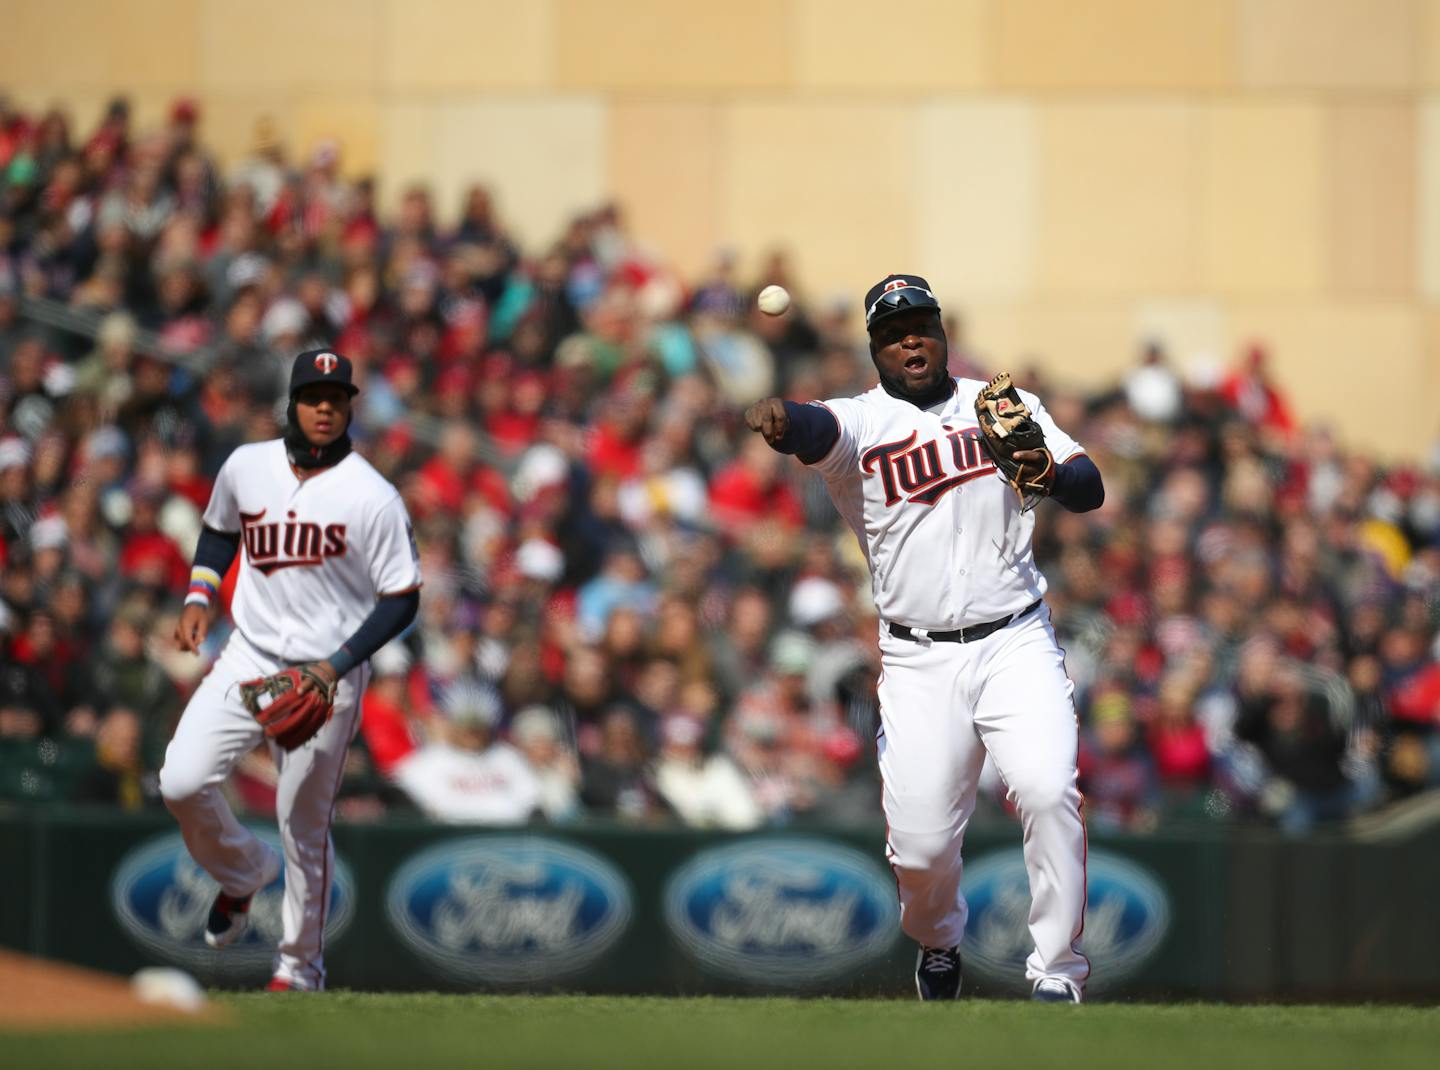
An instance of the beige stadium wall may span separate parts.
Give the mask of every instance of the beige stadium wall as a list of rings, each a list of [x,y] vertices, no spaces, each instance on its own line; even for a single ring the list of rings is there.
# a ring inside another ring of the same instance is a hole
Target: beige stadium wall
[[[487,181],[523,241],[545,243],[572,212],[611,197],[625,205],[635,235],[693,276],[720,244],[734,245],[751,264],[776,245],[789,250],[811,297],[856,293],[886,270],[922,271],[968,319],[975,344],[997,365],[1033,359],[1074,382],[1103,382],[1129,363],[1143,334],[1164,336],[1181,362],[1226,361],[1251,337],[1270,342],[1282,378],[1305,417],[1328,420],[1392,456],[1420,457],[1440,430],[1440,0],[912,0],[896,6],[848,0],[0,0],[0,87],[27,107],[62,102],[86,128],[115,90],[130,93],[140,123],[159,121],[178,93],[200,98],[206,137],[229,162],[248,153],[257,119],[270,115],[297,156],[325,136],[341,140],[347,172],[378,174],[390,202],[411,181],[428,182],[449,211],[468,182]],[[1384,418],[1361,424],[1367,385],[1385,381]]]

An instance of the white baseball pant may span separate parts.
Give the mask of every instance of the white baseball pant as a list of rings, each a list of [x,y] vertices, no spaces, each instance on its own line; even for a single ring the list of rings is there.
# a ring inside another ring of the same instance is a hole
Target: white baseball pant
[[[1026,978],[1062,977],[1083,990],[1090,964],[1078,949],[1086,896],[1086,840],[1077,781],[1077,722],[1069,677],[1044,605],[974,644],[900,639],[881,626],[882,677],[878,689],[882,726],[878,746],[888,832],[887,855],[899,885],[902,930],[925,947],[949,947],[961,944],[968,908],[961,891],[963,835],[975,805],[978,778],[988,751],[1023,822],[1023,853],[1033,899],[1028,924],[1036,946],[1026,963]]]
[[[167,750],[159,782],[165,803],[178,820],[190,855],[232,896],[244,896],[259,890],[272,850],[236,819],[220,788],[237,762],[264,738],[260,725],[240,701],[238,683],[271,674],[287,666],[256,650],[237,630],[188,704]],[[369,673],[368,664],[357,667],[338,683],[333,717],[311,741],[288,753],[272,742],[269,747],[278,770],[277,815],[284,851],[283,929],[275,975],[300,989],[321,990],[324,986],[324,932],[335,862],[329,829],[348,747],[358,727],[360,703]]]

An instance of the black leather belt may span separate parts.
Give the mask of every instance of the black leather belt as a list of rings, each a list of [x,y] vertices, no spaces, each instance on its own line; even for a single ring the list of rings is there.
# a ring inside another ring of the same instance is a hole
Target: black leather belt
[[[928,632],[925,637],[932,641],[967,643],[978,641],[990,635],[1014,621],[1026,616],[1037,609],[1043,600],[1037,600],[1021,611],[996,620],[956,630]],[[923,637],[918,637],[912,629],[904,625],[886,622],[891,635],[898,638],[921,641]]]

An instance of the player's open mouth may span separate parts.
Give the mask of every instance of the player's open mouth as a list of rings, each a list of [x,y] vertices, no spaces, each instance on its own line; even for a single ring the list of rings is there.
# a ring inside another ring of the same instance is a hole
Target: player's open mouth
[[[914,377],[918,378],[928,372],[929,368],[929,361],[924,355],[917,355],[905,361],[903,366],[907,373]]]

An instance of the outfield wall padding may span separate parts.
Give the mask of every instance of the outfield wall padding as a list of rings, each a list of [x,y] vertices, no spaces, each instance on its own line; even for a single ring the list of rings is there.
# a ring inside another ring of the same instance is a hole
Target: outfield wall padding
[[[362,989],[549,990],[637,993],[905,995],[911,990],[914,948],[899,932],[893,877],[883,863],[883,829],[791,828],[743,835],[591,825],[500,830],[397,821],[336,827],[337,874],[326,926],[330,985]],[[1093,960],[1092,995],[1107,998],[1432,998],[1440,993],[1440,836],[1433,831],[1382,844],[1337,838],[1293,840],[1256,833],[1202,832],[1090,838],[1085,949]],[[149,964],[178,965],[210,984],[244,987],[265,981],[279,927],[280,884],[257,894],[247,939],[222,953],[205,948],[200,934],[215,885],[191,862],[168,815],[36,808],[0,810],[0,945],[124,974]],[[1022,991],[1028,895],[1017,826],[1001,824],[971,831],[964,888],[972,910],[964,948],[967,992],[996,995]]]

